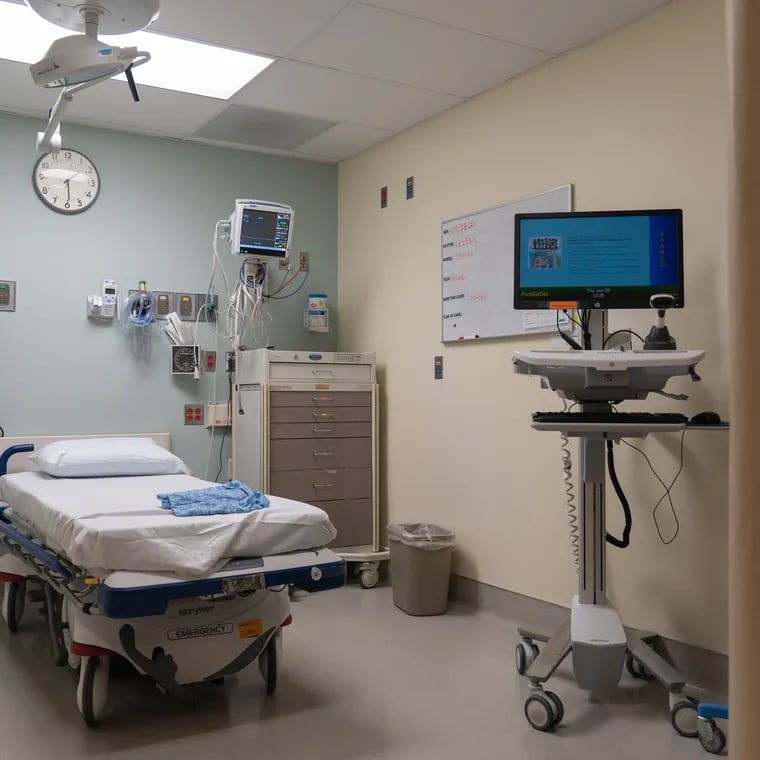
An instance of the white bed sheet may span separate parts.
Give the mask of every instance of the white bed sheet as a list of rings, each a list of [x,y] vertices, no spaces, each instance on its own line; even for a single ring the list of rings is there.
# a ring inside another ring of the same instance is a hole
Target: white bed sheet
[[[49,546],[65,554],[74,564],[98,574],[119,570],[173,572],[182,577],[199,577],[215,571],[226,559],[283,553],[325,546],[336,537],[336,531],[325,512],[311,505],[270,495],[270,507],[249,513],[195,517],[178,517],[161,507],[155,494],[209,487],[215,484],[187,475],[174,475],[71,479],[55,478],[40,472],[32,471],[0,477],[0,498],[37,531]]]

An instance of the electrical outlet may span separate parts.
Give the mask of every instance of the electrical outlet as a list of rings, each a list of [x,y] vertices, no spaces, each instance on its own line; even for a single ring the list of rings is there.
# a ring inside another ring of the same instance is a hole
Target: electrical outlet
[[[205,367],[206,371],[210,372],[214,372],[216,369],[217,354],[215,350],[209,350],[204,352],[205,356]]]
[[[199,404],[184,404],[184,425],[204,425],[204,414],[203,405]]]
[[[299,271],[305,272],[309,271],[309,252],[300,252],[299,255]]]
[[[229,374],[235,371],[235,351],[225,351],[225,360],[226,370]]]
[[[434,356],[434,380],[443,379],[443,356]]]
[[[5,280],[0,280],[0,311],[7,311],[11,312],[15,311],[15,293],[16,285],[15,281]]]
[[[283,258],[279,260],[279,269],[282,270],[287,270],[289,267],[289,259],[287,258]]]
[[[415,177],[411,176],[406,179],[406,199],[409,200],[414,197],[414,178]]]

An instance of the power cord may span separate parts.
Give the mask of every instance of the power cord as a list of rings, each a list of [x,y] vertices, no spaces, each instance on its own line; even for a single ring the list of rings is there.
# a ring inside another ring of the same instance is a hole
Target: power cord
[[[627,333],[632,335],[636,337],[643,343],[645,342],[644,338],[636,332],[630,329],[620,329],[608,334],[605,339],[603,343],[603,348],[605,348],[609,340],[614,336],[623,333]]]
[[[666,546],[674,542],[680,531],[680,522],[671,497],[671,491],[675,484],[683,469],[684,440],[686,431],[685,427],[681,435],[680,448],[680,458],[679,467],[669,486],[666,485],[664,481],[659,475],[654,468],[645,452],[641,449],[625,440],[621,439],[623,443],[638,452],[645,460],[650,469],[665,490],[665,492],[655,505],[652,512],[653,519],[661,542]],[[661,504],[667,497],[676,526],[673,536],[667,540],[663,537],[657,517],[657,512]]]
[[[223,466],[223,453],[225,440],[227,431],[227,427],[224,427],[219,452],[219,467],[215,477],[214,482],[218,482]],[[230,424],[232,424],[231,414],[232,398],[232,378],[231,374],[228,374],[229,393],[228,400],[228,408],[230,411],[229,418],[230,416]]]
[[[608,471],[614,488],[623,508],[625,523],[621,540],[608,533],[606,535],[606,542],[618,548],[627,548],[630,544],[630,534],[632,526],[632,516],[629,504],[617,477],[614,459],[613,441],[608,438],[606,442]]]

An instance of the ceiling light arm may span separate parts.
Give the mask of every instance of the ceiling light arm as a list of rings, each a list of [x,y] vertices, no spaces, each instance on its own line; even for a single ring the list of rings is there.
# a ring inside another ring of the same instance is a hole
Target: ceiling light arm
[[[72,101],[75,94],[94,85],[112,78],[112,74],[86,82],[68,87],[63,89],[50,113],[48,124],[44,132],[37,132],[37,151],[57,153],[61,149],[62,141],[60,129],[60,125],[64,112]],[[151,57],[147,51],[138,51],[135,47],[122,49],[120,57],[125,60],[124,71],[143,64],[149,61]],[[136,91],[130,86],[134,95]]]

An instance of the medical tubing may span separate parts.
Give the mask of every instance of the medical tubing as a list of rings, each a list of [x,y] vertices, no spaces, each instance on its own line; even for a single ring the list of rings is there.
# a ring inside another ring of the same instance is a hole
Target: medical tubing
[[[125,318],[124,322],[126,326],[141,327],[147,326],[155,322],[155,312],[156,308],[155,299],[150,291],[139,291],[129,296],[126,302],[125,309]]]
[[[630,507],[617,477],[614,462],[613,441],[608,439],[606,442],[607,448],[607,459],[609,474],[614,488],[623,508],[625,519],[622,540],[613,536],[608,532],[606,535],[606,541],[612,545],[621,548],[627,548],[630,543],[630,534],[632,526],[632,517]]]

